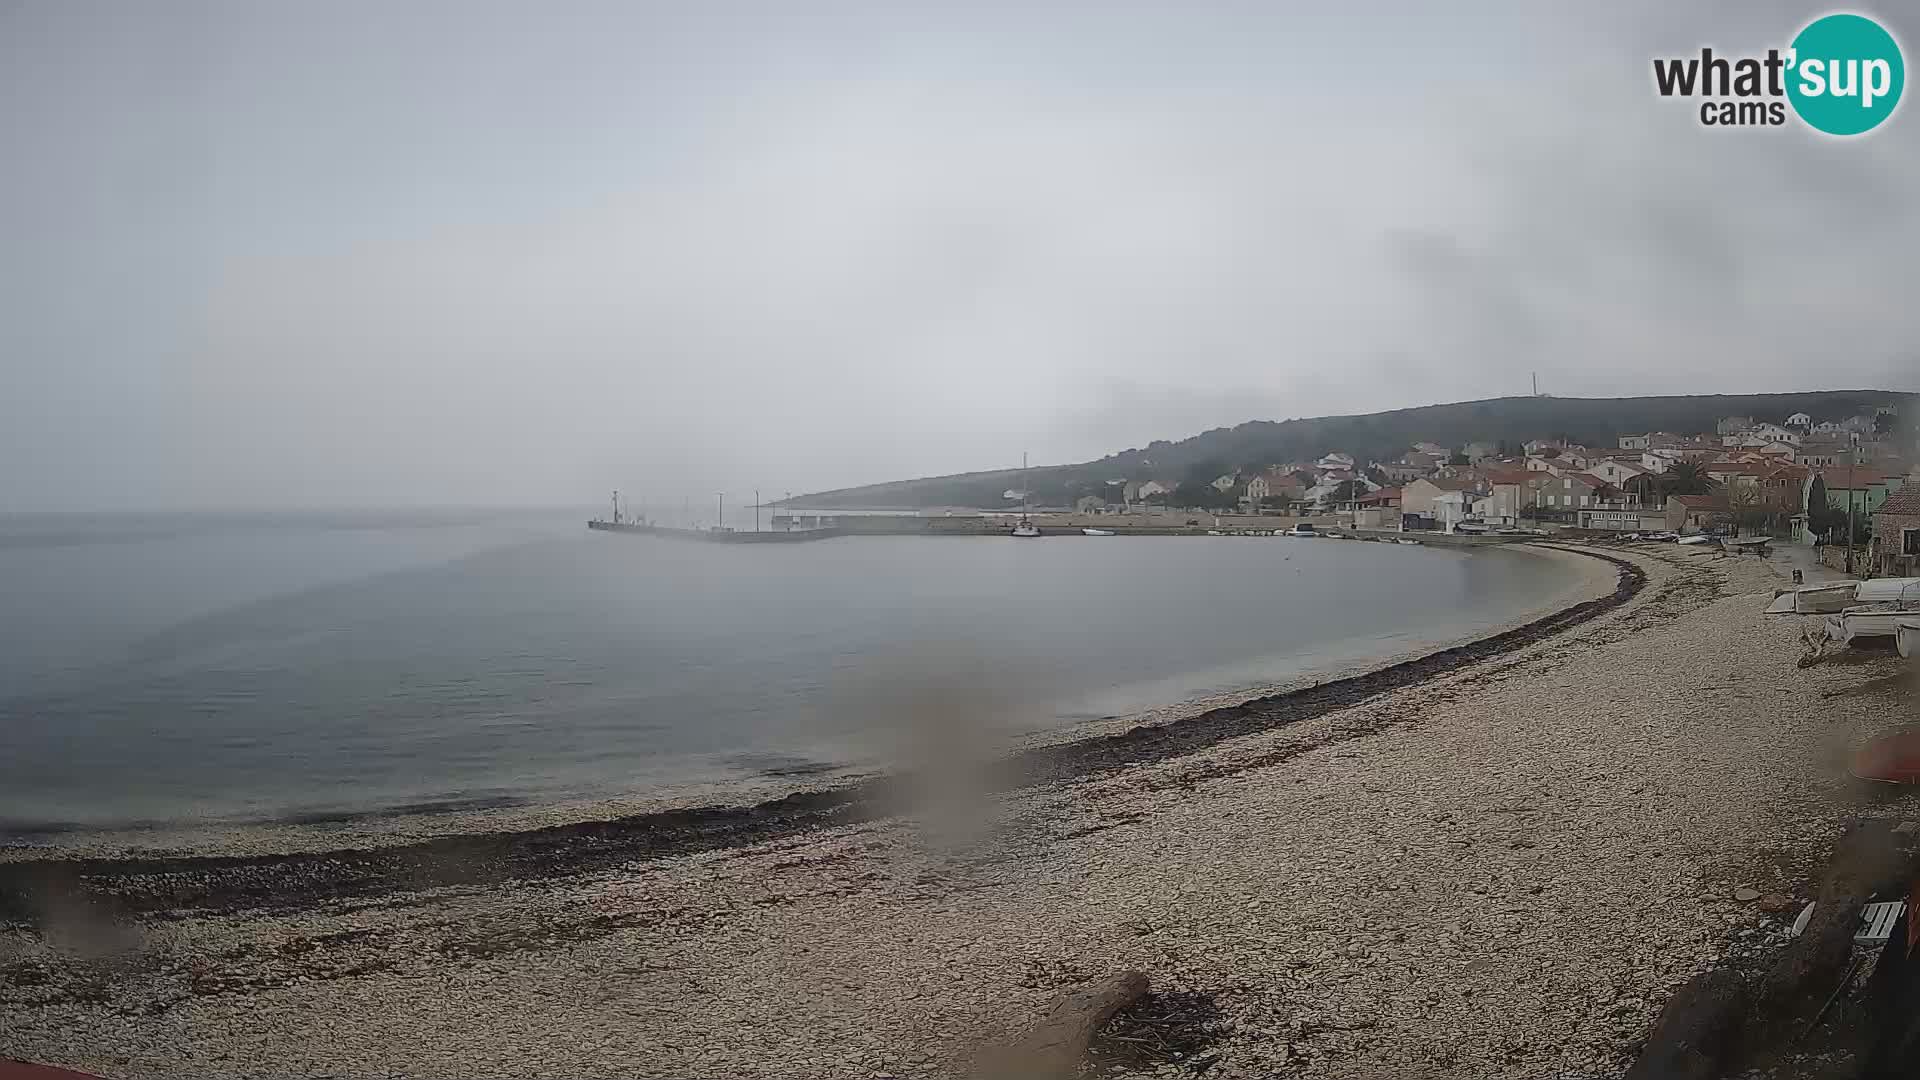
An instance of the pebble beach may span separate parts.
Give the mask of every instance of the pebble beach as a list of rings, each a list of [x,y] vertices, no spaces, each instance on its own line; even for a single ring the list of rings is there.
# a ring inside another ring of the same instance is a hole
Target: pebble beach
[[[1779,947],[1784,916],[1753,896],[1795,896],[1849,819],[1902,814],[1902,802],[1845,775],[1848,748],[1915,718],[1913,666],[1884,655],[1799,668],[1798,625],[1761,615],[1786,567],[1645,544],[1605,549],[1646,578],[1627,602],[1525,646],[1315,716],[1140,763],[988,795],[957,781],[898,814],[562,875],[125,918],[89,908],[49,910],[0,930],[0,1054],[113,1076],[611,1076],[892,1077],[961,1075],[980,1046],[1015,1035],[1065,989],[1137,967],[1192,1038],[1176,1047],[1104,1042],[1100,1075],[1598,1077],[1619,1075],[1672,989],[1707,966]],[[1565,551],[1572,597],[1615,589],[1615,565]]]

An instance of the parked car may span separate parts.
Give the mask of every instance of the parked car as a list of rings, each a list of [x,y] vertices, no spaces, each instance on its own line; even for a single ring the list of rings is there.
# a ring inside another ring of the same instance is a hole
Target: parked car
[[[1321,535],[1312,523],[1303,522],[1286,531],[1285,535],[1297,537],[1311,537]]]

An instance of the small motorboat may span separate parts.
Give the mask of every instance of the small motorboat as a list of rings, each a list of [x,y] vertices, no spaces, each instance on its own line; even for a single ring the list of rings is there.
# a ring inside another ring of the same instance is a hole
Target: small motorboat
[[[1393,542],[1403,545],[1408,545],[1419,546],[1423,544],[1422,540],[1411,538],[1396,538]]]
[[[1920,613],[1898,617],[1895,621],[1896,630],[1895,634],[1897,654],[1903,658],[1912,658],[1920,656]]]
[[[1713,536],[1705,534],[1696,534],[1679,538],[1677,543],[1690,546],[1717,544],[1719,540]]]
[[[1115,531],[1111,530],[1088,527],[1081,530],[1084,535],[1089,536],[1112,536],[1116,535]]]
[[[1038,526],[1033,523],[1029,517],[1023,515],[1011,531],[1011,536],[1022,538],[1036,538],[1042,535]]]

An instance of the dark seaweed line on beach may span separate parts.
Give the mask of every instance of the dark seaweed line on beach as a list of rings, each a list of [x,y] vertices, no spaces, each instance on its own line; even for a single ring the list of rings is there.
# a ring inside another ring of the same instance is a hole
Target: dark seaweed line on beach
[[[0,864],[0,921],[35,923],[51,908],[86,903],[120,914],[206,914],[250,908],[298,909],[337,899],[592,872],[638,861],[738,846],[892,815],[910,803],[915,777],[903,773],[821,791],[797,793],[751,806],[708,806],[522,830],[441,837],[393,847],[279,855],[39,860]],[[1187,719],[1027,750],[1003,760],[993,771],[989,786],[1002,791],[1037,783],[1083,779],[1189,754],[1224,741],[1353,707],[1370,699],[1524,647],[1626,603],[1645,586],[1645,574],[1629,560],[1580,549],[1539,545],[1607,561],[1619,568],[1615,590],[1509,630],[1363,673],[1205,712]]]

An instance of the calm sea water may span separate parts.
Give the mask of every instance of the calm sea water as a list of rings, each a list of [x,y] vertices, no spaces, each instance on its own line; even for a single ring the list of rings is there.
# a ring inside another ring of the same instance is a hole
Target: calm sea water
[[[0,833],[202,819],[255,820],[638,793],[665,784],[882,763],[930,725],[1026,729],[1070,724],[1275,681],[1507,621],[1563,583],[1551,563],[1520,554],[1275,538],[842,538],[806,545],[741,547],[589,534],[569,515],[355,515],[0,518]]]

